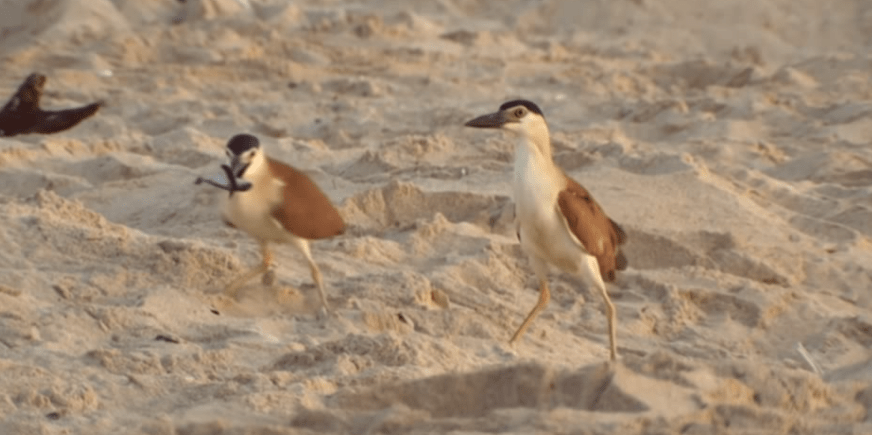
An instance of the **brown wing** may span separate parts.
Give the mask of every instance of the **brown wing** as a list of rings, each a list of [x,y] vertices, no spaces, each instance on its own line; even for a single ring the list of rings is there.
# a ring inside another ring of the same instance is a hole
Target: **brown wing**
[[[624,270],[627,265],[627,260],[619,250],[619,245],[626,241],[626,232],[607,216],[585,188],[567,176],[567,187],[558,194],[558,204],[561,212],[566,219],[570,229],[590,254],[597,258],[601,274],[605,281],[614,281],[616,270]]]
[[[283,190],[283,203],[272,211],[272,215],[289,231],[299,237],[310,239],[320,239],[342,234],[345,229],[345,225],[341,217],[330,201],[308,176],[301,172],[280,162],[267,158],[270,172],[285,183]]]

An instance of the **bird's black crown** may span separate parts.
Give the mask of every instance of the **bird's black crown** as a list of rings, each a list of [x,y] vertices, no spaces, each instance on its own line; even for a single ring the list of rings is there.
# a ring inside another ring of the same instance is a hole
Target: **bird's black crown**
[[[537,114],[544,117],[544,115],[539,107],[534,103],[530,101],[526,100],[514,100],[503,103],[498,110],[502,111],[514,107],[518,106],[522,106],[526,107],[529,111]]]
[[[234,155],[239,155],[251,149],[259,147],[259,140],[255,136],[248,134],[237,134],[229,140],[226,146]]]

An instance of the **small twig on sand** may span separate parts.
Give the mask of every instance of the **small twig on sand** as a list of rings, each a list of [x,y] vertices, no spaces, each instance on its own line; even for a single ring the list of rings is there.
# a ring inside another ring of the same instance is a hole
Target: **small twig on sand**
[[[814,373],[821,377],[822,371],[819,367],[814,361],[806,349],[801,342],[797,342],[795,346],[796,349],[810,367]]]

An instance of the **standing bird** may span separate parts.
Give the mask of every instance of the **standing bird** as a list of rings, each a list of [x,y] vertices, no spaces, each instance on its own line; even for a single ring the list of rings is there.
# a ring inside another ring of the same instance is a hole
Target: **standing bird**
[[[263,274],[264,285],[272,285],[275,273],[269,271],[272,255],[268,246],[270,242],[289,243],[298,249],[306,258],[310,266],[312,277],[317,286],[324,311],[330,313],[319,268],[312,258],[309,245],[309,241],[330,237],[344,233],[345,225],[341,216],[321,190],[303,173],[283,163],[266,156],[256,137],[248,134],[238,134],[230,139],[226,146],[226,152],[230,160],[229,165],[223,165],[228,178],[227,188],[210,180],[197,179],[198,184],[204,181],[230,192],[223,208],[223,219],[227,225],[243,230],[259,243],[262,256],[262,264],[249,270],[226,287],[225,294],[234,298],[239,287],[258,274]]]
[[[610,339],[610,360],[617,358],[616,331],[616,310],[607,293],[604,281],[614,281],[616,270],[624,270],[628,262],[618,247],[626,241],[626,235],[622,228],[609,218],[588,192],[554,163],[549,132],[544,116],[537,104],[524,100],[514,100],[502,104],[497,112],[478,117],[466,123],[468,127],[501,129],[513,133],[518,139],[515,149],[514,178],[513,186],[516,211],[516,229],[523,250],[529,257],[539,281],[540,299],[513,336],[509,343],[517,342],[550,299],[547,277],[549,263],[564,271],[578,274],[597,288],[604,300]]]

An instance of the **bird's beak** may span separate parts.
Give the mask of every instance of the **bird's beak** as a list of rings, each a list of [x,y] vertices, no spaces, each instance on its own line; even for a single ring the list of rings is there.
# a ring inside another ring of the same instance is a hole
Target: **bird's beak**
[[[241,178],[248,165],[241,162],[238,156],[232,158],[230,164],[231,172],[235,178]]]
[[[236,191],[248,191],[253,185],[249,182],[241,179],[235,175],[236,173],[232,167],[222,163],[221,167],[224,173],[223,174],[219,174],[208,179],[200,177],[196,179],[195,184],[205,183],[224,190],[227,190],[231,196]],[[235,166],[239,166],[238,159],[233,159],[232,164]],[[244,164],[240,172],[244,170],[247,165]]]
[[[508,120],[503,111],[502,111],[480,116],[465,123],[465,126],[479,128],[502,128],[508,121]]]

